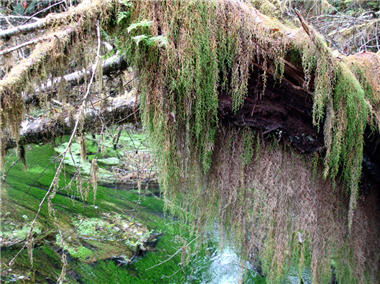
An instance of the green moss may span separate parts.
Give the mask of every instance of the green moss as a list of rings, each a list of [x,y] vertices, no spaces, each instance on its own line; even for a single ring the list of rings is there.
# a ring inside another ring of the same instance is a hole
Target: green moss
[[[52,201],[57,211],[58,221],[63,228],[67,252],[76,260],[70,259],[68,266],[85,283],[159,283],[167,281],[162,276],[177,273],[170,279],[176,283],[183,283],[188,276],[194,274],[190,266],[183,265],[178,273],[181,254],[154,269],[146,270],[156,264],[167,259],[168,255],[172,255],[183,245],[183,241],[176,241],[178,234],[190,241],[189,227],[171,217],[166,218],[163,211],[164,202],[156,197],[139,196],[137,191],[123,191],[99,186],[97,194],[96,207],[70,198],[71,194],[79,198],[74,183],[71,188],[59,192]],[[33,146],[26,152],[27,162],[29,166],[27,172],[19,162],[10,170],[7,176],[7,185],[1,187],[2,207],[2,213],[11,212],[7,215],[12,222],[25,222],[24,214],[30,222],[34,215],[47,187],[50,183],[55,171],[54,157],[55,153],[51,145]],[[34,248],[34,266],[30,266],[29,257],[26,250],[17,259],[12,272],[18,275],[29,277],[33,282],[56,281],[60,273],[61,267],[59,247],[60,240],[56,233],[52,218],[49,216],[46,204],[42,208],[38,222],[39,226],[35,230],[35,238],[41,245]],[[117,220],[121,220],[121,224],[133,222],[147,225],[149,230],[158,234],[162,234],[155,249],[147,252],[146,256],[136,260],[127,267],[118,265],[111,261],[99,261],[94,264],[86,264],[94,259],[102,259],[102,255],[123,255],[127,258],[131,258],[132,254],[128,253],[128,249],[136,249],[136,245],[142,245],[135,239],[127,243],[127,237],[120,236],[124,243],[122,247],[112,242],[102,241],[88,241],[84,247],[80,237],[96,236],[103,238],[115,236]],[[17,253],[18,247],[13,247],[9,249],[2,250],[2,272],[6,263]],[[145,138],[140,134],[132,134],[135,145],[130,144],[132,150],[140,142],[143,147]],[[71,168],[66,166],[65,178],[60,178],[60,186],[64,187],[69,182]],[[17,155],[11,151],[7,157],[7,166],[17,159]],[[87,140],[88,150],[93,151],[97,147],[91,144],[91,140]],[[130,140],[123,136],[124,142],[128,147]],[[205,250],[201,250],[200,254],[208,255]],[[68,279],[70,283],[75,283],[76,279]],[[129,212],[133,212],[133,218],[129,216]],[[107,218],[102,214],[110,214]],[[191,258],[195,261],[196,255]],[[2,229],[2,234],[7,233]],[[208,269],[207,265],[202,269]]]
[[[349,225],[350,227],[356,202],[358,183],[360,178],[363,147],[363,135],[369,112],[365,99],[370,92],[353,75],[344,64],[336,61],[322,39],[317,37],[314,42],[302,43],[301,47],[288,44],[282,35],[275,36],[260,25],[245,19],[244,11],[232,5],[227,9],[215,1],[173,1],[156,2],[146,1],[134,1],[124,6],[128,10],[119,13],[116,45],[126,54],[138,74],[142,119],[156,153],[159,167],[162,173],[160,182],[172,211],[188,220],[196,220],[195,231],[220,214],[226,227],[234,221],[233,209],[245,203],[245,182],[243,172],[239,172],[239,186],[227,193],[229,203],[217,213],[216,209],[221,198],[214,188],[207,188],[213,163],[216,134],[219,128],[218,113],[218,97],[226,95],[231,97],[233,111],[237,112],[242,105],[247,94],[248,79],[255,64],[260,66],[265,91],[270,62],[273,62],[274,77],[281,80],[284,70],[283,59],[287,53],[291,55],[291,62],[299,62],[301,56],[305,77],[305,86],[314,91],[313,122],[319,131],[323,128],[325,138],[326,154],[324,162],[325,174],[335,181],[341,179],[351,195]],[[279,283],[285,271],[290,270],[288,261],[282,267],[281,260],[273,259],[275,248],[270,231],[263,257],[265,270],[272,275],[270,279]],[[134,202],[119,199],[130,197],[117,193],[108,192],[103,188],[98,191],[98,204],[105,210],[115,210],[119,212],[126,207],[135,208]],[[65,196],[56,196],[55,203],[68,219],[69,210],[90,218],[97,215],[95,208],[83,207],[82,202],[69,200]],[[240,157],[245,166],[252,160],[252,135],[247,133],[242,139],[244,151]],[[35,181],[27,198],[35,202],[44,194],[38,191],[38,187],[46,188],[48,181],[41,178],[36,186]],[[13,177],[12,186],[17,188],[8,196],[15,201],[25,194],[20,181]],[[233,227],[239,237],[244,236],[243,217]],[[26,210],[36,210],[35,203],[24,203]],[[100,264],[101,269],[113,271],[113,265]],[[68,195],[79,196],[74,188],[69,188]],[[90,163],[83,163],[82,170],[88,173]],[[68,184],[68,178],[60,178],[60,185]],[[87,272],[92,270],[85,265],[84,276],[90,278]],[[296,252],[294,259],[301,259],[302,252]],[[48,170],[50,177],[55,172],[51,166]],[[277,141],[274,137],[272,150],[277,147]],[[260,148],[260,139],[257,135],[256,147]],[[36,166],[26,177],[40,169]],[[320,275],[327,277],[323,266]],[[45,207],[41,216],[48,217]],[[116,201],[108,198],[115,193]],[[122,275],[123,281],[129,281],[127,276]],[[286,251],[286,259],[290,259],[290,253]],[[77,156],[72,164],[80,162]],[[260,152],[256,151],[256,161]],[[315,86],[309,86],[313,80]],[[74,151],[79,145],[73,145]],[[261,216],[262,212],[253,212]],[[277,271],[270,271],[273,266]]]
[[[3,218],[2,219],[2,225],[0,233],[1,243],[4,244],[8,244],[21,242],[25,240],[30,230],[30,226],[29,225],[25,225],[19,224],[14,220],[10,221]],[[41,233],[41,231],[38,225],[36,225],[33,229],[33,234],[37,234],[37,235]],[[24,222],[28,222],[28,220],[24,220]]]
[[[350,197],[349,228],[351,228],[353,212],[356,206],[356,201],[358,194],[358,186],[360,179],[363,154],[364,131],[370,116],[370,111],[367,100],[371,100],[371,92],[367,85],[359,82],[355,76],[344,62],[336,61],[330,50],[326,45],[324,40],[317,35],[312,45],[311,43],[307,44],[302,47],[302,60],[305,74],[306,86],[310,83],[311,74],[314,74],[314,93],[313,116],[313,123],[319,130],[323,121],[324,123],[323,129],[326,151],[324,162],[324,177],[329,176],[335,184],[336,179],[340,179],[349,193]],[[317,62],[315,54],[319,55]]]
[[[93,251],[87,248],[82,246],[83,247],[74,248],[70,248],[69,250],[69,254],[74,257],[84,261],[92,257],[94,253],[93,252]]]
[[[44,244],[44,245],[34,248],[34,264],[32,267],[30,264],[29,257],[26,250],[22,252],[16,261],[10,273],[4,273],[7,269],[7,264],[10,259],[18,252],[18,248],[13,248],[2,250],[2,263],[1,267],[2,273],[2,280],[6,283],[12,283],[11,279],[15,279],[14,275],[25,277],[26,283],[44,283],[49,280],[52,281],[56,280],[59,276],[61,264],[59,255],[48,245]]]

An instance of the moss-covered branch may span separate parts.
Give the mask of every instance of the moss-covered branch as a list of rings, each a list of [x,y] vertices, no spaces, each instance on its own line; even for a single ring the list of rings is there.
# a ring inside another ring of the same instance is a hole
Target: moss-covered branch
[[[72,87],[83,84],[85,79],[91,76],[93,72],[92,67],[86,71],[76,71],[72,73],[67,74],[62,77],[53,78],[43,83],[38,87],[34,89],[34,93],[25,95],[23,95],[23,100],[25,105],[32,104],[36,106],[40,106],[40,93],[49,94],[54,92],[60,84],[64,82],[66,89]],[[101,69],[104,76],[111,76],[113,73],[122,71],[126,69],[128,65],[126,60],[123,55],[115,55],[103,61]]]
[[[81,4],[71,9],[66,12],[48,16],[41,21],[45,28],[52,27],[52,31],[46,30],[44,37],[51,38],[47,42],[43,42],[36,45],[30,56],[24,59],[13,67],[4,77],[0,82],[0,136],[5,136],[8,130],[17,143],[19,136],[19,131],[24,111],[24,107],[21,92],[33,86],[32,81],[38,81],[49,76],[47,73],[51,72],[62,73],[67,64],[65,55],[73,45],[79,46],[70,55],[78,55],[78,65],[85,60],[83,44],[87,37],[93,37],[93,32],[98,18],[104,18],[102,25],[106,23],[108,18],[115,8],[117,1],[110,0],[108,1],[85,1]],[[4,157],[0,155],[0,169]],[[0,143],[0,148],[4,149],[4,144]]]
[[[37,20],[36,22],[15,27],[0,31],[0,39],[6,39],[12,36],[17,35],[21,33],[26,33],[35,31],[39,29],[43,29],[47,28],[51,26],[58,26],[63,24],[67,24],[68,20],[82,17],[83,15],[88,16],[95,16],[100,14],[106,12],[107,8],[111,7],[118,1],[112,0],[107,0],[103,1],[99,0],[89,1],[91,0],[86,0],[77,6],[70,9],[66,12],[55,14],[51,14],[43,18]]]

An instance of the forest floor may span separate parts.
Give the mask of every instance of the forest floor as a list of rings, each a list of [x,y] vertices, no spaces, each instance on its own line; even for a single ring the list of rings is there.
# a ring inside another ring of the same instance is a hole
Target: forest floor
[[[180,253],[158,266],[151,268],[156,264],[169,258],[190,238],[188,226],[164,214],[163,201],[154,195],[146,196],[137,189],[128,191],[98,186],[94,203],[92,190],[87,190],[88,162],[81,163],[82,190],[76,180],[70,180],[77,169],[67,163],[65,173],[59,180],[59,189],[53,200],[53,205],[56,211],[57,222],[65,241],[65,252],[68,256],[67,278],[69,282],[90,283],[160,283],[164,277],[174,274],[171,278],[175,282],[181,279],[184,267],[178,265],[181,261]],[[1,189],[1,213],[2,225],[0,238],[1,252],[1,277],[4,282],[23,282],[54,283],[60,274],[62,247],[53,217],[49,215],[47,203],[43,205],[34,230],[33,266],[31,263],[26,249],[19,255],[13,267],[8,267],[8,263],[15,255],[24,243],[39,204],[48,188],[56,169],[56,152],[51,145],[33,145],[26,151],[27,171],[21,164],[12,150],[7,156],[7,178]],[[124,164],[111,159],[112,151],[106,147],[99,161],[100,167],[100,181],[104,178],[108,178],[108,182],[116,182],[118,177],[114,173],[117,165]],[[120,142],[141,149],[143,145],[137,145],[140,134],[133,134],[128,144],[124,136]],[[88,159],[92,159],[91,150],[92,140],[88,139]],[[78,158],[75,143],[72,150],[74,160]],[[81,194],[88,194],[87,199],[82,201]],[[58,152],[64,143],[55,148]],[[119,166],[125,171],[125,166]]]

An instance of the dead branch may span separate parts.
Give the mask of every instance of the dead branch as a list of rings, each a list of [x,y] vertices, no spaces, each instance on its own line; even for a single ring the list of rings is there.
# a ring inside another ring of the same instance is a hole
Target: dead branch
[[[66,0],[61,0],[63,1],[60,1],[56,3],[50,5],[39,11],[38,11],[32,15],[21,24],[23,25],[28,23],[31,19],[40,14],[47,11],[52,8],[56,6],[66,2]]]
[[[310,22],[318,31],[324,35],[334,48],[338,49],[342,53],[347,55],[354,52],[369,51],[373,51],[375,52],[380,50],[380,46],[377,44],[379,40],[380,35],[378,31],[378,26],[380,22],[379,16],[379,12],[375,13],[371,11],[367,11],[360,16],[351,16],[343,14],[336,14],[332,15],[326,14],[310,18]]]
[[[46,19],[40,19],[35,22],[30,24],[29,24],[18,26],[8,29],[1,31],[0,32],[0,38],[2,38],[2,39],[16,35],[20,33],[23,33],[35,31],[35,30],[43,28],[46,26]]]
[[[35,22],[39,20],[39,18],[31,17],[33,18],[31,18],[27,16],[15,15],[0,15],[0,26],[2,29],[6,29],[10,26],[13,27],[18,25],[22,25],[25,21],[25,20],[30,18],[30,20],[29,21],[34,23]]]
[[[51,37],[43,37],[35,39],[34,39],[20,44],[16,46],[0,51],[0,56],[2,56],[17,50],[30,45],[39,43],[40,42],[46,40],[47,40]]]
[[[93,9],[97,11],[103,12],[104,10],[103,8],[107,5],[113,2],[113,0],[99,1],[101,0],[91,1],[88,0],[83,2],[77,6],[70,9],[68,11],[57,14],[48,15],[47,17],[39,19],[34,23],[22,25],[12,28],[0,31],[0,39],[5,39],[18,34],[31,32],[37,30],[42,29],[53,24],[58,25],[64,24],[68,19],[83,15],[84,14],[89,14],[89,10]]]
[[[145,269],[146,271],[152,269],[165,263],[169,261],[181,252],[183,252],[184,249],[187,248],[195,241],[201,236],[199,235],[193,239],[188,243],[181,247],[173,254],[168,258],[167,259],[156,264],[150,267]]]
[[[54,92],[56,86],[63,80],[67,83],[66,86],[67,89],[74,87],[83,83],[85,77],[90,77],[92,74],[92,67],[86,71],[76,71],[59,78],[55,78],[48,81],[46,83],[35,89],[35,93],[31,94],[23,94],[23,100],[26,105],[31,105],[39,106],[40,100],[39,93],[46,93],[50,94]],[[102,65],[102,69],[103,75],[107,76],[111,76],[115,72],[124,71],[128,66],[126,59],[124,55],[114,55],[104,61]]]

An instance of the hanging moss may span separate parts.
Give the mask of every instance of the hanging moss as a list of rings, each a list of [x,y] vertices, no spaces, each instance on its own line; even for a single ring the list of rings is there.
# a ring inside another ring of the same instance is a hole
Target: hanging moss
[[[298,32],[296,41],[291,43],[285,34],[292,33],[277,22],[263,16],[251,16],[256,13],[248,4],[232,1],[186,1],[174,0],[166,2],[133,1],[129,21],[119,31],[120,37],[125,39],[122,49],[132,60],[139,79],[140,100],[143,125],[147,129],[156,152],[161,173],[161,183],[167,200],[178,202],[192,213],[185,218],[193,218],[197,228],[207,225],[217,218],[237,240],[236,245],[249,255],[256,244],[260,242],[260,259],[270,282],[281,282],[292,267],[296,267],[299,275],[310,265],[316,282],[322,282],[332,277],[330,259],[338,254],[332,246],[344,247],[339,236],[333,234],[323,238],[326,249],[323,253],[315,246],[321,237],[312,226],[304,228],[304,244],[297,243],[294,231],[280,232],[279,226],[302,226],[303,217],[298,215],[299,221],[292,220],[290,211],[284,220],[282,214],[266,211],[265,200],[272,197],[258,194],[263,191],[255,186],[255,197],[248,188],[252,188],[247,173],[254,162],[260,164],[262,160],[261,151],[263,147],[259,134],[255,139],[250,129],[230,133],[231,148],[223,144],[223,149],[232,155],[225,160],[233,160],[238,157],[239,162],[217,160],[215,151],[220,152],[216,134],[220,138],[221,124],[218,120],[218,100],[221,95],[231,97],[233,111],[237,112],[242,106],[248,91],[248,80],[253,69],[259,67],[263,82],[261,96],[265,96],[265,89],[268,75],[281,83],[284,70],[285,54],[293,54],[292,62],[302,62],[304,74],[304,86],[314,92],[313,124],[324,133],[326,152],[324,159],[324,176],[329,177],[340,188],[341,182],[350,194],[350,211],[346,212],[348,227],[352,224],[360,177],[363,151],[363,134],[370,113],[365,90],[346,65],[336,59],[321,37],[317,36],[311,40]],[[225,185],[218,182],[224,175],[215,175],[215,171],[219,172],[228,171],[228,166],[236,169],[234,177],[237,181],[227,180]],[[248,239],[250,224],[266,224],[256,241],[253,235]],[[161,45],[151,39],[159,36],[165,38],[165,45]],[[315,158],[314,171],[321,174],[317,163],[320,158]],[[278,169],[273,178],[283,175],[282,169]],[[277,146],[270,151],[277,152],[282,147]],[[349,279],[355,279],[358,274],[352,273]],[[346,270],[337,264],[336,269],[340,271]],[[339,256],[348,257],[345,252]],[[279,185],[273,182],[274,187]]]
[[[243,146],[243,151],[241,159],[242,159],[243,165],[246,165],[250,163],[252,159],[253,155],[253,142],[254,137],[252,132],[249,128],[245,130],[243,136],[243,142],[242,140]]]
[[[374,127],[380,130],[380,75],[377,71],[380,67],[380,53],[378,52],[377,54],[371,53],[363,53],[352,55],[344,59],[347,65],[355,75],[357,79],[360,83],[365,93],[365,97],[368,102],[371,112],[371,117],[372,123]]]
[[[306,76],[306,83],[310,82],[311,74],[314,74],[314,86],[313,123],[319,129],[323,120],[324,126],[323,130],[326,147],[324,177],[329,176],[334,183],[339,175],[350,195],[349,227],[351,228],[353,212],[356,206],[356,201],[358,194],[358,185],[360,180],[363,155],[364,131],[367,124],[370,113],[369,105],[367,99],[370,99],[371,93],[364,91],[365,86],[360,83],[345,63],[334,60],[334,56],[326,45],[321,37],[316,36],[314,41],[303,47],[303,65]],[[317,62],[316,60],[315,53],[319,55]]]

